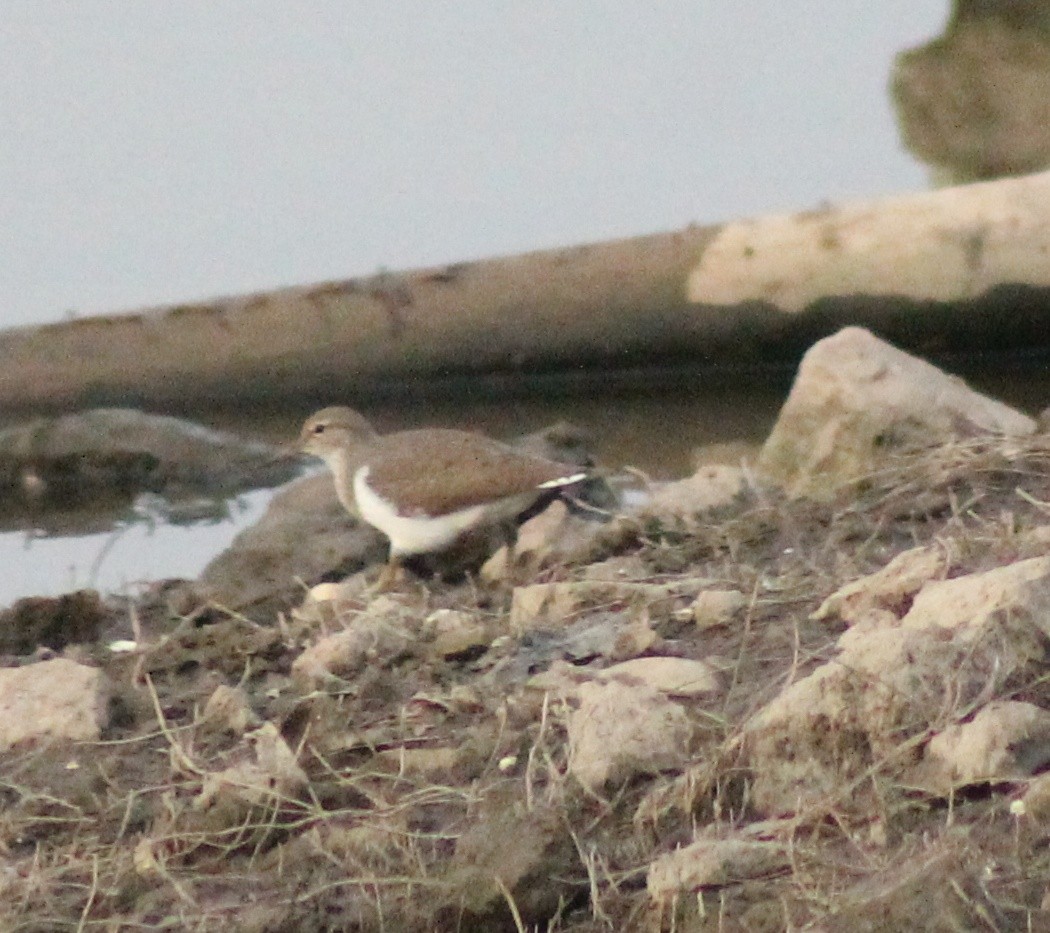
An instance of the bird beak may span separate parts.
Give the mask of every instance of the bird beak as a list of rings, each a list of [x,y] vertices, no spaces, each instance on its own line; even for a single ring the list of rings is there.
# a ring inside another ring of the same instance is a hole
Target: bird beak
[[[290,461],[303,460],[308,456],[303,450],[298,440],[294,442],[282,444],[275,447],[270,462],[275,463],[282,463]]]

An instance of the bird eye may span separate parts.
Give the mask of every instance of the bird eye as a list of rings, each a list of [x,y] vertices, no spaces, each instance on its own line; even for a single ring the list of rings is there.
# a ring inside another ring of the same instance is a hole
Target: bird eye
[[[325,424],[318,424],[314,426],[313,431],[314,434],[317,435],[324,433],[325,429]]]

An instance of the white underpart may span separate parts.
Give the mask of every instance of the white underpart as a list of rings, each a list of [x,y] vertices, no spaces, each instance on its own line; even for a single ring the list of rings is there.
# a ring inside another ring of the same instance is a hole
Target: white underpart
[[[466,530],[480,525],[494,523],[518,514],[533,500],[534,493],[461,509],[436,517],[399,515],[395,505],[378,495],[367,483],[368,466],[360,468],[354,475],[353,486],[358,510],[362,518],[389,537],[392,555],[415,554],[441,550],[451,544]]]

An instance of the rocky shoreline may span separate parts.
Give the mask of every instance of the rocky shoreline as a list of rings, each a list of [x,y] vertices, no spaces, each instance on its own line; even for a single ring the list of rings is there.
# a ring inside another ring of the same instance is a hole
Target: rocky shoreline
[[[22,602],[0,614],[0,800],[0,929],[359,930],[891,930],[1038,929],[1050,924],[1050,680],[1050,440],[1038,423],[855,327],[813,345],[771,435],[753,464],[702,467],[693,477],[658,486],[636,483],[604,523],[553,506],[524,527],[517,567],[491,557],[476,579],[426,582],[373,598],[364,585],[384,543],[341,512],[326,476],[298,480],[195,581],[166,581],[132,602],[85,593]]]

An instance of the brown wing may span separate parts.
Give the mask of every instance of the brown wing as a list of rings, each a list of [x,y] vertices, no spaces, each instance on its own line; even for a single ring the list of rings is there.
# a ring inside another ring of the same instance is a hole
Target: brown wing
[[[397,500],[402,514],[422,513],[439,515],[478,504],[537,491],[541,485],[579,473],[578,469],[524,453],[480,435],[455,430],[427,429],[401,432],[381,437],[370,450],[368,485],[387,501]]]

